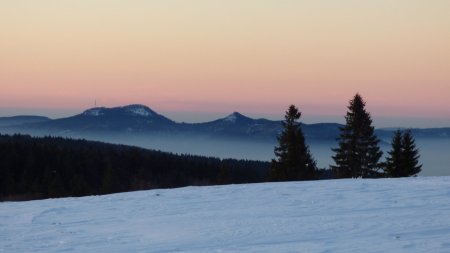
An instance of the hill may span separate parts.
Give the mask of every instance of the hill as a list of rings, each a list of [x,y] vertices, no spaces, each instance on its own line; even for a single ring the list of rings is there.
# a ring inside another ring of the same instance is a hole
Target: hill
[[[419,177],[417,178],[366,180],[338,180],[201,187],[193,187],[165,190],[155,190],[77,198],[53,199],[37,201],[0,203],[0,251],[5,252],[198,252],[338,252],[450,252],[450,203],[449,199],[450,177]]]
[[[41,116],[31,116],[21,115],[21,116],[1,117],[0,118],[0,127],[12,127],[20,125],[28,124],[33,123],[40,123],[50,121],[51,119],[47,117]]]

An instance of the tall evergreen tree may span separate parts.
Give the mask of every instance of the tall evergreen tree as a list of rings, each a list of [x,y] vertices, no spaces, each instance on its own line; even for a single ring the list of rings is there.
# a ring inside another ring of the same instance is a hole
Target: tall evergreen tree
[[[403,133],[399,130],[397,130],[394,134],[391,144],[392,149],[388,153],[389,155],[386,160],[387,160],[386,165],[385,172],[388,177],[401,177],[402,175],[403,161],[403,143],[402,137],[403,139]]]
[[[304,135],[300,127],[300,123],[298,121],[302,115],[294,105],[291,105],[286,112],[284,121],[282,122],[283,130],[278,137],[279,146],[275,148],[274,152],[277,159],[272,160],[272,164],[269,176],[271,180],[275,181],[306,180],[315,179],[317,168],[315,160],[313,159],[308,146],[306,145]]]
[[[332,149],[336,154],[332,157],[336,164],[331,167],[336,178],[369,177],[377,177],[381,176],[380,169],[383,167],[379,160],[383,154],[378,145],[379,141],[375,135],[370,114],[365,109],[365,103],[360,95],[356,94],[350,102],[346,116],[346,125],[340,129],[341,133],[338,139],[340,147]]]

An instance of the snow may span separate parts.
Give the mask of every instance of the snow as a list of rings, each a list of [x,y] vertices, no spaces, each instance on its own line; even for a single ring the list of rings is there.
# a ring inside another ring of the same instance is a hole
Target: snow
[[[97,116],[95,117],[99,116],[104,115],[104,113],[102,109],[96,108],[92,108],[94,109],[90,109],[84,112],[84,115],[91,116]]]
[[[359,179],[278,183],[183,188],[134,192],[109,195],[22,202],[0,202],[0,252],[218,252],[450,252],[450,177],[418,177],[420,178],[367,180]]]
[[[231,114],[230,115],[223,119],[223,121],[229,122],[233,123],[236,122],[237,118],[237,114],[236,112]]]
[[[148,108],[144,106],[140,105],[132,105],[125,107],[126,111],[134,115],[138,116],[142,116],[147,117],[152,115],[152,114]]]
[[[141,116],[149,116],[152,114],[144,108],[135,108],[133,109],[129,109],[128,112],[132,112],[130,113]]]
[[[129,113],[135,116],[142,116],[147,117],[153,115],[152,111],[147,107],[143,105],[139,105],[138,104],[134,105],[130,105],[122,107],[118,107],[123,110],[127,113]],[[105,110],[110,110],[108,109],[101,107],[103,108],[93,108],[85,111],[83,114],[89,116],[100,116],[105,114]]]

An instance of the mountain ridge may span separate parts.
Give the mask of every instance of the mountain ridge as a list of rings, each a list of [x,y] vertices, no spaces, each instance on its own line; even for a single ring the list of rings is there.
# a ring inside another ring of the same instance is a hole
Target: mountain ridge
[[[15,115],[17,116],[1,117],[0,118],[0,127],[3,126],[20,125],[20,124],[37,122],[41,122],[51,120],[50,118],[44,116],[32,115]]]
[[[18,131],[22,133],[32,133],[36,132],[41,135],[83,136],[85,134],[105,134],[109,133],[120,134],[156,134],[183,135],[188,134],[205,136],[211,138],[231,138],[261,140],[274,140],[282,129],[281,120],[272,120],[261,118],[255,119],[244,115],[236,111],[222,118],[206,122],[194,123],[177,122],[156,112],[146,105],[138,104],[130,104],[125,106],[111,107],[95,107],[87,109],[80,113],[69,117],[53,119],[40,116],[26,116],[28,120],[17,121],[13,124],[1,124],[11,117],[0,117],[0,127],[5,131]],[[301,127],[307,139],[322,140],[335,140],[339,134],[339,129],[343,125],[336,123],[318,123],[310,124],[300,123]],[[436,128],[420,129],[416,128],[411,130],[416,137],[450,138],[450,128]],[[394,129],[383,128],[375,130],[380,139],[387,141],[391,138]]]

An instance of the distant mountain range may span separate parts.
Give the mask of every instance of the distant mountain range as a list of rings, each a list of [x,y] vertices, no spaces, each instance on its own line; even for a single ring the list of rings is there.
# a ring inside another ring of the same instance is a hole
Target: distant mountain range
[[[0,127],[2,127],[18,125],[30,123],[39,123],[51,120],[50,118],[41,116],[14,116],[10,117],[0,117]]]
[[[264,119],[253,119],[236,112],[231,113],[227,117],[204,123],[178,123],[156,112],[144,105],[136,104],[111,108],[99,107],[88,109],[80,114],[65,118],[54,119],[38,116],[21,116],[0,118],[0,132],[12,133],[17,132],[38,135],[72,136],[79,137],[95,135],[157,135],[184,136],[189,135],[216,138],[274,141],[282,127],[281,121],[276,121]],[[320,123],[316,124],[300,124],[307,140],[335,140],[339,133],[339,129],[342,125],[335,123]],[[450,128],[433,128],[429,129],[413,129],[414,135],[419,138],[450,138]],[[384,140],[389,140],[394,130],[390,129],[377,129],[377,135]]]

